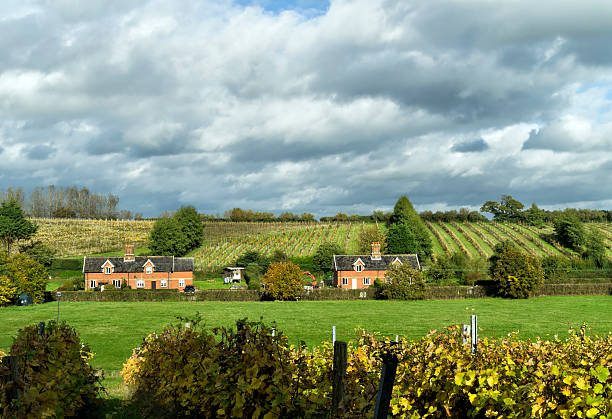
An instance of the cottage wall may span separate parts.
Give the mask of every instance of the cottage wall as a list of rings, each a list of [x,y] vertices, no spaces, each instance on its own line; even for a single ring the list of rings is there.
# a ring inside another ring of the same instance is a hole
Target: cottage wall
[[[353,285],[352,286],[353,278],[357,279],[356,280],[356,289],[363,289],[368,288],[373,285],[376,279],[383,281],[385,280],[385,276],[386,270],[370,270],[359,272],[352,270],[348,270],[346,271],[335,271],[333,281],[334,286],[345,289],[352,289]],[[363,278],[370,278],[370,285],[363,285]],[[348,278],[348,284],[344,285],[342,283],[342,278]]]
[[[145,280],[145,285],[143,289],[152,289],[152,281],[156,281],[156,289],[178,289],[182,291],[186,285],[193,285],[193,272],[153,272],[147,275],[145,272],[131,273],[116,273],[106,274],[102,272],[97,273],[85,273],[85,290],[90,289],[90,281],[95,279],[97,287],[103,284],[112,284],[114,280],[128,281],[128,285],[133,289],[137,289],[137,280]],[[167,281],[167,287],[160,287],[162,278]],[[179,280],[184,279],[184,286],[179,288]]]

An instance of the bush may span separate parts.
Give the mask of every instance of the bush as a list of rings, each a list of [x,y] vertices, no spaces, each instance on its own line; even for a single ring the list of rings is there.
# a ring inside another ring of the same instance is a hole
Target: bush
[[[93,355],[88,346],[82,344],[75,329],[67,325],[63,321],[60,325],[50,320],[41,338],[37,325],[32,325],[20,330],[11,347],[9,354],[17,357],[23,382],[21,398],[12,402],[7,410],[17,417],[67,417],[85,413],[85,409],[91,404],[102,389],[101,382],[97,372],[88,364]],[[5,410],[3,417],[10,417]]]
[[[51,263],[50,270],[71,270],[75,271],[78,270],[82,270],[83,266],[83,259],[53,259]]]
[[[569,259],[565,257],[561,256],[553,255],[542,257],[541,261],[541,265],[543,270],[543,277],[546,282],[554,282],[559,280],[566,275],[571,269],[571,263]]]
[[[564,246],[579,252],[585,243],[586,234],[582,224],[576,216],[569,214],[563,214],[554,221],[554,230],[557,241]]]
[[[303,292],[303,282],[301,270],[298,266],[290,262],[286,263],[272,263],[266,272],[263,278],[264,294],[270,298],[280,300],[294,300]]]
[[[526,254],[511,246],[496,247],[497,252],[491,258],[490,273],[491,279],[497,283],[499,296],[509,298],[527,298],[533,293],[542,282],[543,274],[539,261],[536,257]]]
[[[200,327],[199,319],[190,320],[191,327],[173,326],[167,327],[160,333],[147,336],[141,345],[140,350],[125,364],[122,375],[134,394],[135,398],[169,413],[174,417],[188,416],[206,418],[228,417],[249,418],[278,417],[304,417],[306,413],[302,390],[309,385],[301,378],[308,372],[304,360],[295,355],[288,347],[287,339],[280,331],[273,338],[270,328],[262,324],[243,321],[243,329],[239,331],[222,328],[208,330]]]
[[[396,264],[386,271],[385,277],[386,283],[382,286],[381,296],[388,299],[410,300],[423,299],[426,295],[427,287],[420,271],[412,268],[409,264]]]
[[[42,303],[44,300],[44,295],[48,277],[46,269],[39,263],[23,254],[7,255],[9,254],[0,254],[0,275],[5,275],[9,280],[13,287],[17,287],[16,295],[23,293],[30,295],[35,303]]]

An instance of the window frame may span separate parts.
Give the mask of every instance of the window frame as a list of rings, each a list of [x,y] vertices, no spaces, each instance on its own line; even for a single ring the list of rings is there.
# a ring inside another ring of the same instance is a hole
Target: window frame
[[[97,285],[97,281],[95,279],[91,279],[89,284],[90,288],[95,288]]]
[[[154,269],[150,266],[146,266],[148,267],[145,267],[145,273],[148,274],[152,274],[153,270]]]
[[[161,279],[160,282],[160,288],[166,288],[168,287],[167,282],[167,280],[165,279]]]
[[[104,271],[105,275],[110,275],[112,272],[112,267],[110,266],[105,266]]]
[[[362,272],[363,270],[363,266],[360,264],[356,264],[355,267],[355,271],[358,272]]]
[[[121,288],[121,279],[113,279],[113,286],[116,288]]]
[[[185,280],[183,279],[179,279],[179,288],[181,287],[185,287]]]
[[[137,288],[145,288],[145,280],[143,279],[138,279],[137,282]]]
[[[342,285],[345,286],[343,285],[348,285],[348,277],[343,277],[342,280]]]
[[[371,278],[367,277],[364,277],[362,282],[364,286],[366,285],[370,286],[371,284]]]

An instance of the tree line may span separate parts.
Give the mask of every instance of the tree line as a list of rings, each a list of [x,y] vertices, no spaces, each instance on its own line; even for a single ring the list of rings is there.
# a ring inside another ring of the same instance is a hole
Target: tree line
[[[119,197],[110,193],[104,194],[92,192],[87,188],[74,186],[68,187],[57,187],[53,185],[45,187],[36,187],[28,195],[21,187],[4,190],[0,190],[0,202],[16,201],[24,210],[27,216],[35,218],[69,218],[92,219],[142,219],[142,214],[118,209]]]

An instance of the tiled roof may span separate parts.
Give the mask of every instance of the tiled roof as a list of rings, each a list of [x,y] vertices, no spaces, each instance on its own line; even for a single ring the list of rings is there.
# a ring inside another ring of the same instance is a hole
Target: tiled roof
[[[137,256],[133,262],[125,262],[123,257],[84,257],[83,272],[88,273],[101,272],[103,264],[108,260],[114,266],[113,271],[117,273],[134,273],[143,272],[145,263],[149,260],[154,264],[156,272],[188,272],[194,270],[194,258],[176,258],[172,256],[151,256],[147,257],[141,256]]]
[[[372,259],[371,255],[333,255],[334,270],[339,271],[343,271],[354,270],[354,265],[359,259],[364,263],[363,271],[376,270],[386,270],[397,258],[403,263],[410,263],[414,269],[420,269],[420,265],[416,254],[405,254],[403,255],[381,255],[381,259]]]

